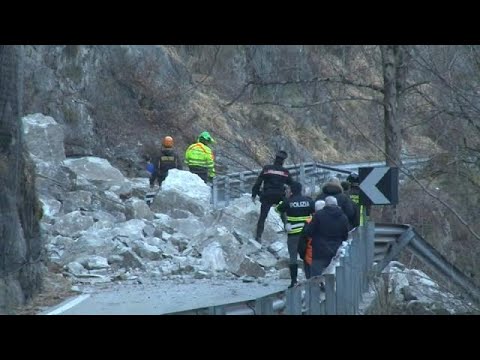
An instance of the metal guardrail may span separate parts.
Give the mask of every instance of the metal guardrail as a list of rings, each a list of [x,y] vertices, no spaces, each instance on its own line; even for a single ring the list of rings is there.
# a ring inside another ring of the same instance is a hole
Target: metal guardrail
[[[466,276],[423,239],[410,225],[384,224],[370,222],[365,226],[358,227],[350,233],[351,239],[346,246],[342,246],[321,276],[313,278],[293,288],[256,299],[210,307],[179,312],[174,314],[271,315],[275,314],[298,315],[304,314],[311,315],[357,315],[362,296],[368,289],[370,279],[379,273],[406,248],[448,281],[465,291],[469,298],[480,303],[480,289]],[[258,175],[258,170],[230,174],[216,179],[212,189],[214,206],[219,205],[220,193],[223,184],[224,205],[228,205],[230,199],[246,192],[247,185],[250,181],[252,186]],[[332,171],[319,170],[321,165],[314,163],[286,166],[294,177],[298,176],[303,184],[312,183],[311,189],[315,189],[315,182],[332,175]],[[383,166],[382,162],[371,162],[369,163],[338,165],[337,169],[352,171],[357,171],[360,166]],[[414,168],[429,159],[412,159],[403,162],[407,167]],[[236,185],[238,189],[233,191]]]
[[[341,247],[330,264],[321,276],[313,278],[293,288],[278,292],[256,299],[178,312],[171,314],[242,315],[350,315],[358,314],[363,295],[368,289],[370,280],[381,272],[389,262],[395,259],[403,249],[408,249],[437,273],[464,291],[469,298],[476,302],[480,302],[480,290],[473,282],[432,247],[409,225],[383,224],[376,224],[369,222],[366,226],[362,226],[355,229],[349,234],[351,238],[346,245]],[[321,289],[320,283],[324,284]]]
[[[340,247],[336,255],[321,276],[315,277],[295,287],[259,298],[245,301],[172,313],[170,314],[181,315],[201,314],[210,315],[333,315],[337,314],[348,315],[357,314],[363,293],[368,289],[369,279],[373,264],[374,242],[374,225],[371,221],[367,227],[360,227],[353,230],[350,234],[350,239],[345,246]]]
[[[389,262],[397,258],[402,250],[406,249],[416,256],[425,264],[446,281],[451,283],[464,292],[466,296],[475,302],[480,303],[480,288],[474,284],[472,280],[443,256],[409,225],[381,224],[375,224],[375,261],[377,261],[374,270],[378,274],[387,266]]]
[[[306,194],[312,196],[320,191],[320,186],[331,176],[337,175],[340,179],[344,179],[352,172],[358,172],[358,167],[368,167],[385,166],[385,161],[381,162],[365,162],[346,164],[330,165],[326,165],[315,162],[311,162],[285,166],[290,172],[293,178],[299,181],[303,184]],[[237,172],[218,176],[214,179],[212,189],[212,202],[214,207],[217,208],[221,205],[228,206],[229,202],[234,198],[240,197],[244,193],[250,192],[261,170],[260,168],[252,171]],[[404,159],[402,164],[410,170],[419,166],[430,159],[426,158]]]

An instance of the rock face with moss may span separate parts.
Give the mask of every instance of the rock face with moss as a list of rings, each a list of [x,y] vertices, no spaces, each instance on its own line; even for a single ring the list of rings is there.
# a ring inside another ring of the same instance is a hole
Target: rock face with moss
[[[42,266],[41,260],[43,249],[38,221],[41,216],[41,208],[36,200],[35,187],[35,168],[24,148],[20,118],[21,108],[21,82],[19,78],[19,65],[21,61],[21,50],[14,46],[0,46],[0,108],[4,109],[0,118],[0,131],[2,142],[0,149],[0,285],[0,313],[7,312],[16,306],[22,304],[40,290],[42,282],[41,278]]]

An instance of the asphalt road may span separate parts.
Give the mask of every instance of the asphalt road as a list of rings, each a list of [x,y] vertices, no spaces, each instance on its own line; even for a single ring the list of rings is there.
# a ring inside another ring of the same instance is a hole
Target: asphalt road
[[[41,313],[41,315],[156,315],[241,301],[251,300],[286,289],[290,280],[262,280],[262,283],[254,282],[245,283],[240,280],[197,279],[191,279],[183,282],[172,280],[149,280],[141,284],[133,283],[126,283],[120,284],[116,283],[106,284],[102,287],[96,286],[85,287],[81,295],[67,300],[60,304]]]

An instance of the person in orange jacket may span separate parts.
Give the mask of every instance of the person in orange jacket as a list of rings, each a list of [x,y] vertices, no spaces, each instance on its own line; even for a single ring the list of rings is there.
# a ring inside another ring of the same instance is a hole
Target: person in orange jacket
[[[303,232],[299,241],[298,250],[300,258],[304,261],[304,270],[306,278],[309,279],[311,274],[312,254],[312,241],[311,237],[307,237]],[[315,211],[322,210],[325,205],[325,201],[321,200],[317,200],[315,203]],[[306,222],[307,224],[311,222],[312,218],[309,218]]]

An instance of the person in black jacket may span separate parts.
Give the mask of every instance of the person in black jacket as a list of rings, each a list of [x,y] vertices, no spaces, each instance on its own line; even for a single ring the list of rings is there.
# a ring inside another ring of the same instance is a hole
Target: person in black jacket
[[[297,282],[298,265],[297,260],[298,246],[300,237],[305,223],[310,220],[312,215],[315,211],[315,205],[313,199],[307,196],[302,195],[302,184],[294,181],[290,186],[291,196],[287,199],[281,202],[276,206],[275,210],[282,215],[282,219],[285,225],[288,236],[287,242],[289,255],[289,265],[291,281],[289,288],[293,287]]]
[[[312,256],[311,275],[312,277],[321,275],[323,271],[329,264],[331,260],[335,255],[340,245],[348,239],[349,225],[348,218],[337,204],[337,199],[332,196],[327,196],[325,200],[325,207],[321,210],[315,213],[311,222],[304,227],[304,234],[308,237],[312,237]]]
[[[256,232],[256,241],[261,242],[261,237],[264,230],[264,224],[269,212],[270,208],[274,205],[278,204],[285,196],[285,185],[291,185],[292,181],[293,181],[288,170],[283,167],[283,164],[288,155],[285,151],[278,151],[275,157],[274,164],[264,166],[259,175],[252,189],[252,200],[255,204],[257,194],[260,196],[261,205],[261,209]],[[263,182],[263,191],[259,190]]]
[[[345,193],[350,197],[354,205],[355,213],[353,227],[362,226],[360,225],[365,225],[366,222],[363,205],[360,205],[360,198],[359,177],[357,173],[352,173],[347,177],[347,181],[349,185],[349,191]]]
[[[354,227],[355,221],[355,207],[353,202],[348,195],[344,193],[339,179],[335,177],[331,177],[328,181],[322,188],[322,192],[316,197],[315,201],[320,200],[325,200],[327,196],[332,196],[336,198],[338,205],[342,210],[348,218],[349,222],[350,229]]]
[[[154,170],[149,180],[151,189],[153,188],[156,180],[158,181],[159,187],[167,176],[169,170],[173,168],[182,169],[181,161],[180,161],[177,153],[173,148],[173,138],[167,135],[162,142],[162,148],[159,156],[153,159]]]

